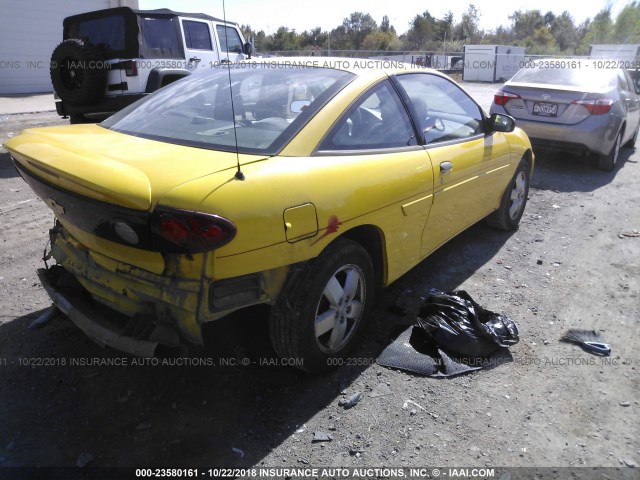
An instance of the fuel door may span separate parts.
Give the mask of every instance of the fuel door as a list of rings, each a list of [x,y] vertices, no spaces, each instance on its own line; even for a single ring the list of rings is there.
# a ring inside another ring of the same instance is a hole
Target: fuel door
[[[318,224],[315,206],[310,203],[289,208],[284,211],[283,216],[285,232],[287,241],[291,243],[315,236],[318,232]]]

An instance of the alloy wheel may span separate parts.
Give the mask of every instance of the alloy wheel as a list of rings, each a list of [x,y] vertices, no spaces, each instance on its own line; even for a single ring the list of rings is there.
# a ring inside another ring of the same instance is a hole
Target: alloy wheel
[[[332,354],[339,351],[348,344],[351,337],[356,330],[362,316],[366,291],[366,284],[362,270],[358,266],[349,264],[340,268],[329,278],[320,298],[316,311],[314,330],[317,344],[321,351]]]

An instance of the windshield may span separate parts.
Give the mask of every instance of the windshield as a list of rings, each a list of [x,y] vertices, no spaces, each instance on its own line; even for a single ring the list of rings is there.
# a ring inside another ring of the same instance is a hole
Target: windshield
[[[276,154],[327,101],[355,76],[351,73],[329,69],[251,63],[247,64],[233,64],[229,70],[224,66],[190,76],[171,84],[104,121],[101,126],[120,132],[178,144],[230,151],[236,151],[236,137],[238,151],[245,153]]]
[[[591,67],[580,67],[573,65],[562,68],[556,68],[560,61],[554,62],[545,62],[532,68],[528,67],[523,68],[511,79],[511,83],[527,83],[551,85],[559,85],[597,90],[605,89],[615,86],[616,70],[598,69]],[[571,62],[564,62],[568,64]]]

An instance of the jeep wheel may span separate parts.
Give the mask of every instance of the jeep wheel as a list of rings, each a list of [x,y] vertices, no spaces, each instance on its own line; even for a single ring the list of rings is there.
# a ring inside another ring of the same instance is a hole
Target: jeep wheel
[[[273,347],[282,358],[293,359],[290,364],[310,373],[322,373],[336,368],[349,353],[358,339],[374,298],[374,273],[371,260],[365,249],[357,243],[350,240],[337,240],[316,259],[308,264],[281,294],[277,303],[272,309],[269,325]]]
[[[80,114],[69,114],[70,122],[70,124],[81,124],[96,123],[96,121],[85,118],[84,115]]]
[[[55,90],[62,100],[72,105],[83,105],[91,103],[100,97],[106,88],[107,76],[103,56],[98,49],[80,39],[67,39],[58,45],[54,50],[51,58],[50,71],[51,80]]]

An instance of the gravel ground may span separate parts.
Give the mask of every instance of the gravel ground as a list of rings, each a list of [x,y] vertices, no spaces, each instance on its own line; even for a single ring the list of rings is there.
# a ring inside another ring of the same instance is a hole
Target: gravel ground
[[[640,273],[640,152],[627,148],[617,169],[610,173],[596,171],[582,159],[561,155],[538,157],[528,205],[518,232],[505,234],[479,223],[449,243],[384,291],[378,300],[370,326],[352,362],[327,376],[311,377],[277,364],[267,341],[265,308],[248,310],[222,320],[207,331],[208,347],[193,349],[184,365],[170,366],[134,363],[136,359],[96,346],[62,315],[40,330],[28,327],[50,304],[36,277],[53,217],[11,167],[6,150],[0,152],[0,478],[13,478],[26,473],[9,467],[129,467],[320,468],[477,467],[607,467],[606,478],[637,478],[640,463],[638,345]],[[521,341],[510,349],[511,358],[496,367],[449,379],[418,377],[381,367],[373,362],[395,332],[414,320],[388,312],[398,302],[412,309],[430,287],[467,290],[481,305],[512,317],[520,327]],[[568,328],[597,329],[613,349],[610,358],[596,357],[558,340]],[[29,126],[65,123],[52,113],[0,115],[0,141]],[[355,407],[346,410],[339,403],[359,391],[363,397]],[[497,86],[485,85],[473,94],[489,98]],[[320,472],[316,476],[340,478],[340,472]],[[549,470],[544,478],[562,478],[558,470]],[[385,472],[368,471],[366,477],[384,477]],[[316,434],[326,434],[331,440],[314,442]],[[274,478],[285,478],[287,472],[274,472]],[[574,478],[592,478],[583,471]],[[103,366],[106,361],[127,366]],[[116,470],[108,478],[120,478]]]

